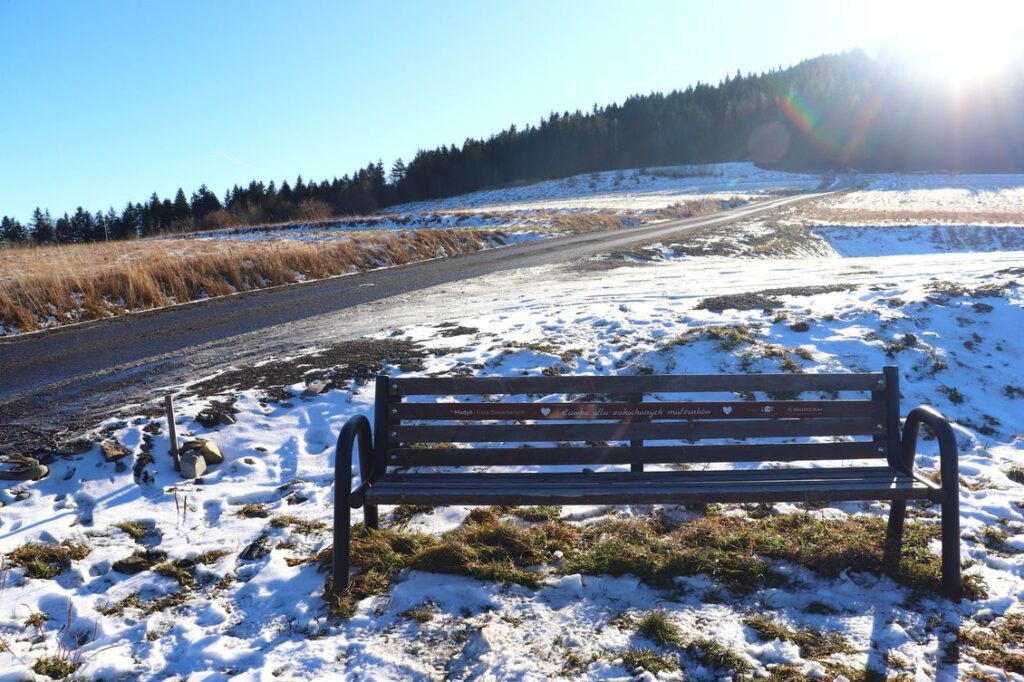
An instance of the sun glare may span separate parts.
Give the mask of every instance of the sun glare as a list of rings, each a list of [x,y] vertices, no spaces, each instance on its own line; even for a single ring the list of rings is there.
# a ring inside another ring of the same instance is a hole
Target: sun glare
[[[890,46],[907,57],[915,66],[952,85],[960,85],[985,79],[1006,66],[1022,54],[1020,37],[1024,34],[1024,2],[931,2],[926,4],[908,3],[896,3],[888,20],[891,32],[888,39]]]

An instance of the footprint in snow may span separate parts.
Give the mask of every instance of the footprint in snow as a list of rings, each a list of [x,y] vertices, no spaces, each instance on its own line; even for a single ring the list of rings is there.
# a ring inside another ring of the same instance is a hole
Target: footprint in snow
[[[78,510],[77,521],[80,525],[87,527],[93,526],[94,522],[94,510],[96,502],[94,497],[86,493],[77,493],[73,498]]]
[[[223,512],[223,500],[216,499],[218,500],[209,500],[204,503],[205,522],[208,527],[213,527],[217,525]]]

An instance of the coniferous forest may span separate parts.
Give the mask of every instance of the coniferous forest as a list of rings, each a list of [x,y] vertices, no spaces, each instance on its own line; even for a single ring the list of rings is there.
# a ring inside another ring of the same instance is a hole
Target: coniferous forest
[[[380,160],[341,178],[317,181],[252,182],[231,188],[220,198],[204,184],[188,196],[181,188],[172,198],[152,194],[147,200],[93,213],[82,208],[57,217],[38,207],[25,222],[8,216],[0,220],[0,240],[43,244],[97,241],[233,226],[364,214],[399,203],[452,196],[484,188],[610,169],[751,160],[763,166],[789,170],[937,171],[1024,172],[1024,70],[1018,65],[999,76],[999,86],[953,87],[938,74],[922,74],[894,59],[872,58],[858,51],[808,60],[790,68],[754,75],[735,74],[714,85],[699,83],[684,90],[630,97],[625,102],[583,111],[552,113],[536,125],[512,126],[486,139],[467,139],[461,144],[420,151],[408,162],[398,160],[387,170]]]

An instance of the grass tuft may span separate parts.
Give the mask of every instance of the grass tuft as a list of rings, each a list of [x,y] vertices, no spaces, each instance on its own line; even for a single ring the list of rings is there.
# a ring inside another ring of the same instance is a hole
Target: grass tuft
[[[637,634],[663,646],[681,645],[683,640],[680,628],[670,620],[665,612],[659,609],[651,611],[644,615],[638,624],[636,630]]]
[[[42,612],[33,612],[25,621],[25,628],[41,628],[45,622],[46,622],[52,619],[49,615]]]
[[[323,530],[327,527],[326,523],[322,521],[305,519],[292,515],[279,515],[271,519],[270,524],[272,527],[281,529],[286,528],[290,528],[301,534],[308,535]]]
[[[753,668],[747,660],[740,654],[716,641],[704,638],[700,638],[688,643],[685,649],[702,664],[706,666],[730,671],[737,675],[745,675],[752,672]]]
[[[1024,653],[1011,651],[1011,647],[1018,649],[1024,647],[1024,611],[1014,611],[995,621],[986,628],[974,626],[962,627],[959,632],[959,640],[971,649],[970,653],[979,663],[997,668],[1006,672],[1024,674]]]
[[[431,621],[434,617],[434,613],[426,608],[415,608],[404,611],[401,615],[406,618],[422,623]]]
[[[265,518],[269,516],[269,512],[262,503],[250,503],[244,505],[236,512],[236,516],[244,518]]]
[[[52,579],[62,571],[73,560],[81,560],[89,554],[90,550],[86,545],[67,540],[60,543],[50,544],[31,542],[27,543],[17,548],[6,556],[11,565],[24,568],[26,577],[40,579]]]
[[[227,550],[209,550],[191,558],[190,561],[196,564],[207,565],[214,564],[222,558],[232,553]]]
[[[432,511],[434,507],[430,505],[401,504],[394,507],[389,514],[389,521],[392,526],[400,528],[404,528],[416,515],[428,513]]]
[[[79,668],[81,664],[63,656],[43,656],[39,657],[31,669],[37,674],[46,676],[52,679],[61,680],[68,678]]]
[[[138,541],[147,535],[150,531],[148,527],[137,521],[127,521],[115,524],[115,527],[130,536],[133,540]]]
[[[804,658],[813,659],[827,657],[837,653],[855,653],[854,649],[839,633],[826,633],[808,629],[793,629],[778,623],[768,616],[761,614],[757,614],[746,617],[743,622],[754,630],[761,639],[768,641],[777,639],[786,642],[791,642],[799,647],[801,654]]]
[[[544,505],[537,506],[527,506],[502,508],[502,512],[516,517],[529,522],[533,522],[554,521],[560,518],[562,511],[562,506]]]
[[[678,671],[679,667],[678,659],[670,655],[660,655],[651,649],[647,648],[630,648],[621,654],[624,666],[632,672],[638,669],[642,669],[652,674],[657,675],[662,672]]]
[[[148,601],[143,601],[138,593],[133,593],[116,602],[99,607],[97,611],[104,615],[119,615],[128,609],[138,609],[148,614],[157,613],[185,603],[192,592],[186,588]]]
[[[183,587],[190,588],[195,585],[195,579],[189,570],[188,570],[178,562],[165,562],[154,566],[153,571],[166,577],[174,579]]]

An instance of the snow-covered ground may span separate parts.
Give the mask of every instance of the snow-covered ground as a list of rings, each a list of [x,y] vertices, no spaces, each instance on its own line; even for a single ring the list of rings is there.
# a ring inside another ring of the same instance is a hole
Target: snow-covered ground
[[[859,174],[854,177],[859,190],[820,200],[819,211],[810,214],[823,222],[837,224],[892,223],[1019,225],[1024,224],[1024,175],[918,174]]]
[[[82,543],[89,553],[57,565],[55,578],[34,578],[8,560],[0,610],[0,680],[22,680],[41,657],[72,659],[85,679],[265,680],[282,679],[656,679],[635,669],[635,651],[647,648],[684,669],[661,671],[658,679],[728,679],[728,673],[680,647],[655,642],[635,632],[642,613],[659,608],[689,641],[701,637],[720,643],[756,674],[787,678],[853,679],[866,668],[906,679],[1024,679],[1018,658],[1000,671],[975,643],[1005,631],[1024,594],[1024,381],[1017,360],[1024,352],[1024,251],[958,248],[936,253],[930,228],[816,230],[793,251],[755,248],[702,257],[656,245],[657,259],[603,259],[492,275],[477,281],[457,308],[444,286],[417,295],[422,320],[379,336],[379,343],[401,344],[415,361],[384,365],[390,374],[628,374],[640,372],[875,371],[887,363],[899,366],[904,412],[920,402],[935,405],[953,421],[961,451],[963,556],[967,575],[984,581],[987,595],[955,605],[930,592],[918,593],[874,573],[843,572],[833,579],[773,559],[785,582],[739,595],[703,575],[677,579],[672,589],[654,589],[634,578],[565,573],[558,556],[542,563],[539,589],[406,569],[383,592],[359,602],[351,619],[330,618],[314,556],[330,543],[334,441],[343,422],[355,413],[372,417],[373,390],[362,359],[336,354],[298,358],[286,387],[250,382],[255,388],[180,388],[178,434],[214,438],[228,458],[195,482],[182,482],[170,467],[166,421],[146,405],[96,427],[89,451],[56,458],[42,481],[0,486],[0,552],[7,554],[29,541]],[[763,612],[790,627],[839,634],[850,652],[811,656],[791,642],[759,638],[743,618]],[[384,524],[439,535],[461,527],[471,509],[398,510],[384,507]],[[650,506],[564,507],[561,521],[581,528],[608,518],[643,518],[660,511]],[[886,504],[849,503],[813,512],[829,520],[861,515],[885,518]],[[760,223],[707,238],[760,244],[778,228]],[[214,400],[233,402],[234,417],[209,429],[195,419]],[[131,453],[119,462],[106,462],[96,441],[113,438]],[[928,473],[938,467],[936,442],[925,440],[917,464]],[[111,565],[140,554],[150,569],[127,575]],[[743,310],[700,305],[709,297],[731,296]],[[673,519],[695,519],[700,513],[668,506],[659,510]],[[965,633],[958,661],[948,653],[959,629]],[[918,509],[919,523],[936,524],[936,509]],[[1002,645],[1007,656],[1024,651],[1020,639]],[[736,343],[722,341],[720,327],[737,330]],[[734,507],[723,512],[745,519],[751,512]],[[795,505],[774,505],[775,514],[795,511]]]

